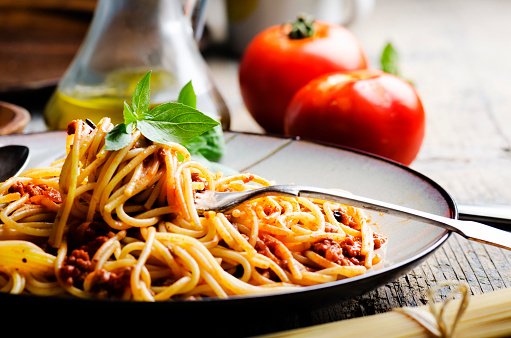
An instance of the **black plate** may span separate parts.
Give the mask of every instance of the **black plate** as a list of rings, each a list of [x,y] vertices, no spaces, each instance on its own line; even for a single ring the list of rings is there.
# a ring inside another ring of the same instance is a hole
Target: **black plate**
[[[365,293],[395,280],[419,264],[445,242],[450,233],[443,229],[419,222],[397,218],[391,215],[369,214],[379,231],[387,235],[389,240],[384,257],[384,264],[362,276],[304,288],[297,292],[259,296],[235,297],[227,299],[208,299],[197,301],[175,301],[155,303],[93,300],[71,298],[0,294],[0,302],[4,320],[17,320],[25,316],[30,318],[29,322],[52,323],[65,321],[87,326],[98,321],[108,323],[113,332],[124,329],[129,331],[149,326],[160,332],[186,328],[190,334],[209,334],[227,336],[245,336],[285,330],[313,323],[313,311],[335,305],[344,300],[361,296]],[[407,167],[373,156],[347,149],[343,149],[304,141],[255,134],[226,132],[227,150],[221,164],[238,171],[249,171],[280,183],[295,183],[348,190],[360,195],[380,199],[452,218],[457,218],[456,203],[443,188],[425,176]],[[31,147],[31,166],[44,164],[64,152],[64,133],[59,132],[0,137],[0,144],[25,144]],[[114,324],[122,320],[122,325]]]

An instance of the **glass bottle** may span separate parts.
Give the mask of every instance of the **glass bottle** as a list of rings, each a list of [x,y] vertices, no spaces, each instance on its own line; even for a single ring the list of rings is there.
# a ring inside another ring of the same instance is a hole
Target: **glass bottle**
[[[87,118],[97,123],[103,116],[109,116],[115,124],[122,121],[123,101],[130,101],[136,84],[148,70],[152,70],[151,79],[151,105],[176,100],[182,87],[191,80],[197,96],[197,109],[221,122],[222,129],[228,130],[230,126],[230,118],[228,108],[213,81],[208,67],[199,50],[192,25],[192,14],[203,15],[202,11],[192,10],[185,14],[183,0],[99,0],[88,32],[80,49],[62,78],[44,110],[45,121],[49,129],[65,129],[70,120]],[[204,7],[205,0],[198,2]],[[193,20],[202,20],[196,16]]]

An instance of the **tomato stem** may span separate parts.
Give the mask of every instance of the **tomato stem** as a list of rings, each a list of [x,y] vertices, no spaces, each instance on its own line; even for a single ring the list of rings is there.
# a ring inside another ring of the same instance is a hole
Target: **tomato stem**
[[[314,29],[313,22],[314,24],[314,19],[305,15],[299,15],[295,21],[291,23],[291,30],[288,35],[290,39],[302,39],[310,37],[314,35]]]

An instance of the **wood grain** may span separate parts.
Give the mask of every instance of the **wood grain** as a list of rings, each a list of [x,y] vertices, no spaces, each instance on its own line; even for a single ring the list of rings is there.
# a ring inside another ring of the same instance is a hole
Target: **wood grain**
[[[400,54],[402,73],[416,84],[426,109],[427,119],[426,137],[418,157],[411,167],[441,184],[459,203],[511,205],[511,94],[511,45],[508,40],[511,35],[511,2],[494,0],[481,1],[475,0],[376,0],[374,10],[370,16],[351,27],[366,49],[376,68],[379,54],[386,41],[392,41]],[[291,309],[274,318],[265,318],[265,325],[257,332],[239,332],[245,336],[265,332],[272,332],[385,312],[397,307],[423,305],[427,303],[427,289],[441,281],[459,280],[468,282],[472,294],[480,294],[511,287],[511,252],[466,240],[454,234],[449,240],[422,264],[397,280],[357,298],[312,310]],[[263,132],[244,107],[237,80],[238,60],[221,56],[210,56],[207,60],[215,80],[231,111],[232,129],[236,131]],[[35,114],[32,125],[35,131],[45,130],[39,115]]]
[[[378,67],[378,57],[385,43],[390,40],[399,51],[402,73],[416,84],[426,109],[427,119],[426,137],[418,157],[411,167],[441,184],[458,203],[511,205],[511,122],[509,89],[511,85],[511,46],[508,42],[511,35],[511,21],[507,19],[511,10],[511,2],[492,0],[488,1],[434,0],[429,1],[411,0],[375,1],[375,9],[370,16],[350,27],[364,45],[374,67]],[[480,294],[511,287],[511,252],[469,241],[454,234],[450,239],[421,265],[397,280],[360,297],[310,312],[293,313],[291,323],[274,323],[273,331],[292,326],[299,327],[386,312],[397,307],[423,305],[427,303],[427,290],[440,281],[459,280],[468,282],[472,294]],[[217,82],[231,109],[234,130],[262,132],[243,105],[236,80],[236,62],[227,63],[220,58],[209,60]]]
[[[79,48],[88,28],[92,16],[93,2],[89,1],[12,1],[0,0],[0,75],[0,93],[42,88],[48,86],[55,85],[64,73]]]

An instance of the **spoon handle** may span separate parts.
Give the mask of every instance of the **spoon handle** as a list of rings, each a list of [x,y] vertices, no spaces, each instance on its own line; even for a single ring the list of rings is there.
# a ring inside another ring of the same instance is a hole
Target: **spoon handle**
[[[511,206],[499,205],[477,205],[457,204],[458,210],[458,218],[461,220],[474,221],[483,223],[507,231],[511,231]]]

